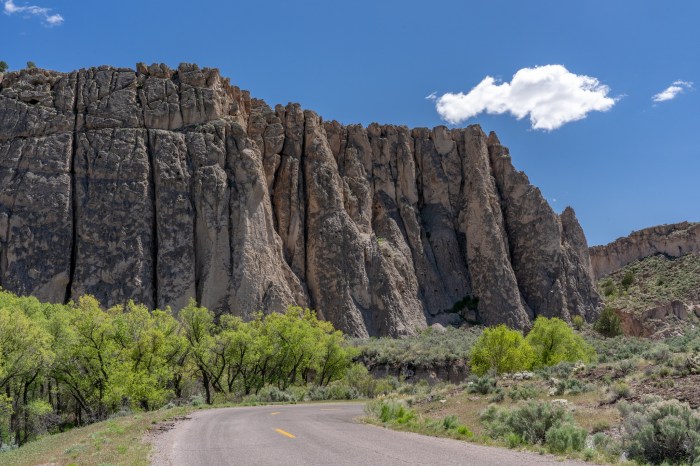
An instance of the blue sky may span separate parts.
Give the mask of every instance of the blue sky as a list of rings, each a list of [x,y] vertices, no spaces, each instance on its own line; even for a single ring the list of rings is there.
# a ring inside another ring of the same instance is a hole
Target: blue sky
[[[515,166],[525,171],[557,211],[573,205],[591,244],[601,244],[643,227],[686,220],[700,221],[700,37],[700,2],[600,1],[574,2],[552,1],[430,1],[278,2],[154,1],[2,0],[5,14],[0,13],[0,57],[15,70],[31,59],[40,67],[65,71],[104,64],[133,67],[136,62],[162,62],[174,66],[183,61],[218,67],[231,81],[272,105],[292,101],[342,123],[390,123],[430,127],[445,123],[427,95],[466,94],[490,75],[495,83],[485,91],[509,92],[496,98],[488,92],[457,101],[459,115],[478,114],[457,124],[480,123],[485,131],[496,131],[504,145],[509,146]],[[516,93],[516,71],[559,64],[569,71],[567,85],[541,97],[540,82],[525,88],[525,105]],[[609,104],[606,111],[591,110],[584,118],[557,126],[546,121],[552,107],[562,111],[600,107],[589,103],[589,96]],[[598,80],[578,97],[567,96],[569,86],[586,76]],[[651,98],[678,81],[684,82],[675,98],[656,103]],[[538,109],[548,130],[534,129],[529,117]],[[531,90],[542,105],[529,108]],[[501,114],[477,113],[481,109],[500,109]],[[525,116],[519,120],[509,112]]]

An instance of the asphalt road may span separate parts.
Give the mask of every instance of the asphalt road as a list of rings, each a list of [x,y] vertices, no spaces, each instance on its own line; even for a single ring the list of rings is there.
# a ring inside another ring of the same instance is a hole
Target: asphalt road
[[[559,461],[553,457],[477,445],[455,440],[394,431],[375,426],[358,423],[352,420],[363,415],[363,405],[359,403],[336,403],[228,408],[197,411],[187,420],[177,423],[175,428],[157,437],[154,441],[153,466],[279,465],[523,465],[581,465],[587,463]]]

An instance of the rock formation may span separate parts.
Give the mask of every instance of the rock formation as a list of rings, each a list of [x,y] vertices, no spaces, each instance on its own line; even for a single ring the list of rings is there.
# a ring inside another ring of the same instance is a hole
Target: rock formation
[[[256,311],[276,312],[293,303],[313,308],[343,331],[356,336],[410,334],[434,322],[458,322],[458,311],[486,324],[504,323],[526,329],[536,315],[595,318],[601,305],[593,279],[586,240],[571,208],[558,216],[524,174],[514,169],[507,151],[493,134],[486,136],[479,127],[426,129],[374,124],[366,127],[328,122],[295,104],[272,108],[232,85],[215,70],[184,64],[173,70],[165,65],[138,65],[136,69],[101,67],[65,73],[34,69],[0,75],[0,287],[59,303],[89,292],[107,306],[135,300],[150,306],[181,308],[191,298],[217,312],[247,316]]]
[[[633,232],[628,236],[619,238],[613,242],[602,246],[594,246],[589,249],[594,276],[598,279],[602,278],[634,261],[658,254],[663,254],[669,257],[680,257],[688,253],[700,254],[700,223],[683,222],[675,224],[656,226]]]

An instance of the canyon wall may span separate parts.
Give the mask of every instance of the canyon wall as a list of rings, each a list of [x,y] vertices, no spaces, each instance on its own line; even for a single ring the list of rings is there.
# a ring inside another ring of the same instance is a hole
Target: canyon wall
[[[595,318],[600,308],[585,236],[570,207],[558,216],[524,174],[514,169],[509,153],[493,133],[487,136],[480,127],[417,129],[388,125],[342,125],[293,104],[273,108],[232,85],[215,70],[182,63],[177,69],[139,64],[135,69],[101,67],[63,73],[34,68],[0,75],[0,286],[11,291],[61,303],[89,292],[109,307],[132,299],[152,307],[182,308],[190,298],[218,313],[232,313],[246,317],[257,311],[277,312],[292,304],[311,307],[341,330],[355,336],[411,334],[435,322],[458,323],[462,319],[527,329],[536,315]]]

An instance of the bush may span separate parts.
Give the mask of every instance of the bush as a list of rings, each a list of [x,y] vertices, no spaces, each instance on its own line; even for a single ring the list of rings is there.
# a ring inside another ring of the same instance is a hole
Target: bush
[[[635,279],[635,275],[634,271],[630,270],[626,271],[620,283],[622,287],[626,290],[634,283]]]
[[[615,285],[612,279],[608,279],[602,283],[602,289],[604,296],[608,296],[612,295],[615,291]]]
[[[37,67],[35,63],[32,61],[27,61],[26,66],[29,69],[33,69]]]
[[[383,423],[392,423],[405,424],[415,419],[416,417],[415,412],[408,408],[404,402],[397,400],[380,400],[367,403],[365,407],[365,411],[369,416],[374,418]]]
[[[470,378],[466,389],[468,393],[476,393],[484,395],[492,393],[496,391],[496,386],[497,382],[495,378],[485,375],[481,377],[474,375],[473,374]]]
[[[554,426],[547,430],[546,435],[546,445],[552,452],[559,453],[563,453],[573,451],[580,451],[584,448],[587,435],[587,431],[579,426],[569,423],[564,423]]]
[[[189,402],[190,406],[197,407],[203,406],[205,404],[205,400],[203,396],[198,394],[190,397]]]
[[[611,387],[612,392],[616,399],[625,398],[629,397],[631,393],[631,390],[628,384],[624,382],[618,382]]]
[[[584,326],[585,322],[582,316],[578,315],[577,315],[572,318],[572,324],[573,328],[580,332]]]
[[[532,348],[534,352],[534,367],[552,366],[565,361],[572,362],[580,361],[589,362],[595,358],[595,353],[592,347],[579,335],[561,319],[538,317],[532,329],[528,334],[525,340]]]
[[[505,438],[510,434],[515,434],[525,442],[532,444],[545,444],[547,431],[553,427],[565,423],[574,424],[573,416],[561,406],[555,406],[550,403],[544,402],[531,401],[520,407],[512,409],[500,408],[492,405],[482,413],[481,419],[490,435],[494,438]]]
[[[593,388],[590,384],[586,384],[586,383],[578,379],[562,379],[557,382],[555,388],[555,395],[559,396],[564,395],[574,395],[583,393],[591,391]]]
[[[517,385],[510,390],[509,389],[508,395],[513,401],[526,400],[536,397],[537,391],[534,386],[530,385]]]
[[[4,61],[0,61],[0,73],[2,73],[6,72],[8,68],[8,64]]]
[[[617,336],[622,334],[621,324],[619,316],[614,311],[611,307],[606,307],[601,313],[594,325],[595,330],[602,335],[609,338]]]
[[[275,386],[265,386],[257,393],[255,397],[256,401],[261,402],[294,402],[298,401],[293,394],[285,390],[281,390]]]
[[[487,328],[475,343],[471,352],[471,370],[478,375],[482,375],[492,371],[498,374],[523,370],[530,367],[534,358],[532,349],[519,331],[511,329],[504,325]]]
[[[625,439],[628,446],[629,457],[638,461],[655,464],[667,463],[676,464],[693,464],[700,459],[700,415],[692,411],[688,404],[673,400],[667,401],[657,401],[646,404],[638,404],[628,405],[620,411],[624,417]]]
[[[442,421],[442,426],[444,430],[456,430],[459,425],[457,418],[455,415],[449,415],[445,417],[444,417]]]

